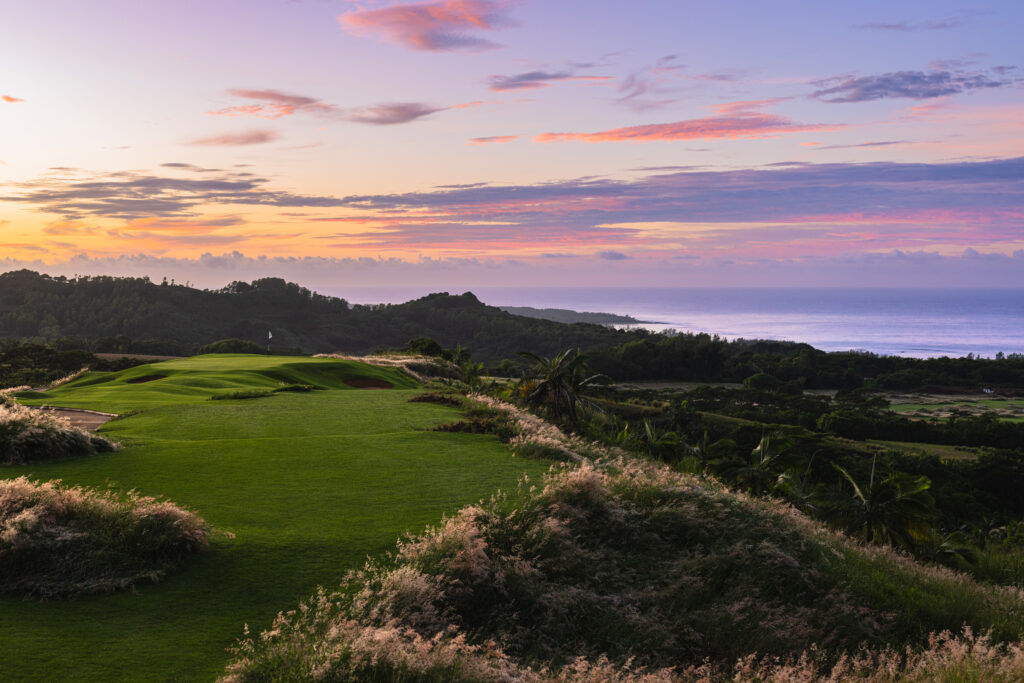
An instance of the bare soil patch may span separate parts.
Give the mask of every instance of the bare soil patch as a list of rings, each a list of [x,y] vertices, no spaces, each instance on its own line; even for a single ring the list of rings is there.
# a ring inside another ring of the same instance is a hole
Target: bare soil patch
[[[51,413],[59,417],[67,418],[73,426],[92,431],[96,431],[99,427],[108,422],[116,416],[115,414],[104,413],[80,409],[58,408],[43,406],[34,409]]]
[[[383,380],[372,378],[354,378],[343,381],[346,385],[362,389],[391,389],[394,385],[391,383]]]

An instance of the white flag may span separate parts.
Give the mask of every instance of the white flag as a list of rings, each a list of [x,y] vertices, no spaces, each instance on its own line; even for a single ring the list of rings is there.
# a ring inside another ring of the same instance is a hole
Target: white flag
[[[268,340],[272,339],[272,332],[268,331]]]

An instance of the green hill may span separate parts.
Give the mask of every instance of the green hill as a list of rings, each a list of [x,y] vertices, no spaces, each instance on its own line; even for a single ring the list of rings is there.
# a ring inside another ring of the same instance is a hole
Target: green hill
[[[273,348],[318,352],[367,353],[379,348],[401,348],[412,338],[428,336],[449,348],[460,344],[471,349],[475,359],[490,362],[512,357],[524,347],[551,354],[567,347],[620,343],[647,333],[622,332],[591,324],[570,325],[513,315],[480,302],[474,295],[433,294],[401,305],[350,305],[343,299],[324,296],[274,277],[248,283],[236,282],[216,292],[167,283],[155,284],[144,278],[83,277],[71,280],[23,270],[0,274],[0,337],[49,341],[72,337],[87,340],[92,351],[127,351],[186,355],[217,339],[236,338],[266,345],[268,332],[273,332]]]

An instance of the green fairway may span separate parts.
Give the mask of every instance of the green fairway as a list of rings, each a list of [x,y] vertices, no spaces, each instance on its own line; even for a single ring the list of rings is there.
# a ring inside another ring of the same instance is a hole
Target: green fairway
[[[291,608],[317,585],[335,585],[347,570],[390,548],[404,531],[419,531],[462,505],[490,495],[496,488],[513,486],[521,473],[540,474],[549,463],[512,458],[507,448],[491,436],[424,431],[434,425],[458,419],[454,408],[407,401],[418,393],[413,381],[395,371],[342,360],[259,356],[206,356],[141,366],[121,373],[94,373],[30,402],[135,414],[106,424],[101,433],[126,445],[120,452],[65,462],[0,469],[0,477],[62,478],[66,483],[139,490],[143,494],[165,496],[198,512],[215,528],[235,535],[215,537],[211,550],[159,584],[143,586],[138,594],[121,594],[47,603],[0,597],[0,680],[213,680],[227,659],[226,651],[247,623],[256,630],[268,627],[277,611]],[[249,400],[207,400],[213,394],[250,389],[271,389],[288,384],[312,384],[326,390],[303,393],[284,392]],[[344,382],[355,379],[387,381],[397,388],[378,391],[352,388]],[[141,383],[129,381],[157,375],[163,378]]]

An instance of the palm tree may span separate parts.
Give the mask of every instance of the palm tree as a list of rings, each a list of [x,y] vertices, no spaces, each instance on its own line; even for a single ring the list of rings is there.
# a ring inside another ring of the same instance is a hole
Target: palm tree
[[[675,431],[661,430],[648,418],[643,418],[643,432],[640,437],[641,442],[649,454],[662,460],[669,461],[674,459],[676,454],[676,446],[680,444],[680,437]]]
[[[517,352],[519,355],[534,361],[533,373],[536,377],[527,385],[529,392],[526,397],[529,402],[547,406],[556,419],[566,415],[574,426],[578,420],[577,406],[581,403],[588,403],[580,395],[581,391],[591,385],[607,379],[603,374],[587,375],[586,356],[578,348],[564,351],[553,358],[548,358],[524,351]]]
[[[778,477],[778,472],[791,460],[787,442],[778,443],[773,441],[770,435],[763,435],[757,447],[754,448],[746,461],[741,461],[725,468],[722,474],[753,495],[759,495],[771,488],[771,482]]]
[[[930,539],[931,520],[935,517],[934,501],[928,492],[931,480],[924,476],[915,476],[900,472],[890,472],[886,477],[876,476],[877,455],[873,459],[869,480],[863,488],[846,470],[833,462],[833,466],[852,487],[852,495],[841,503],[834,513],[839,523],[850,534],[865,541],[890,544],[908,548]]]

